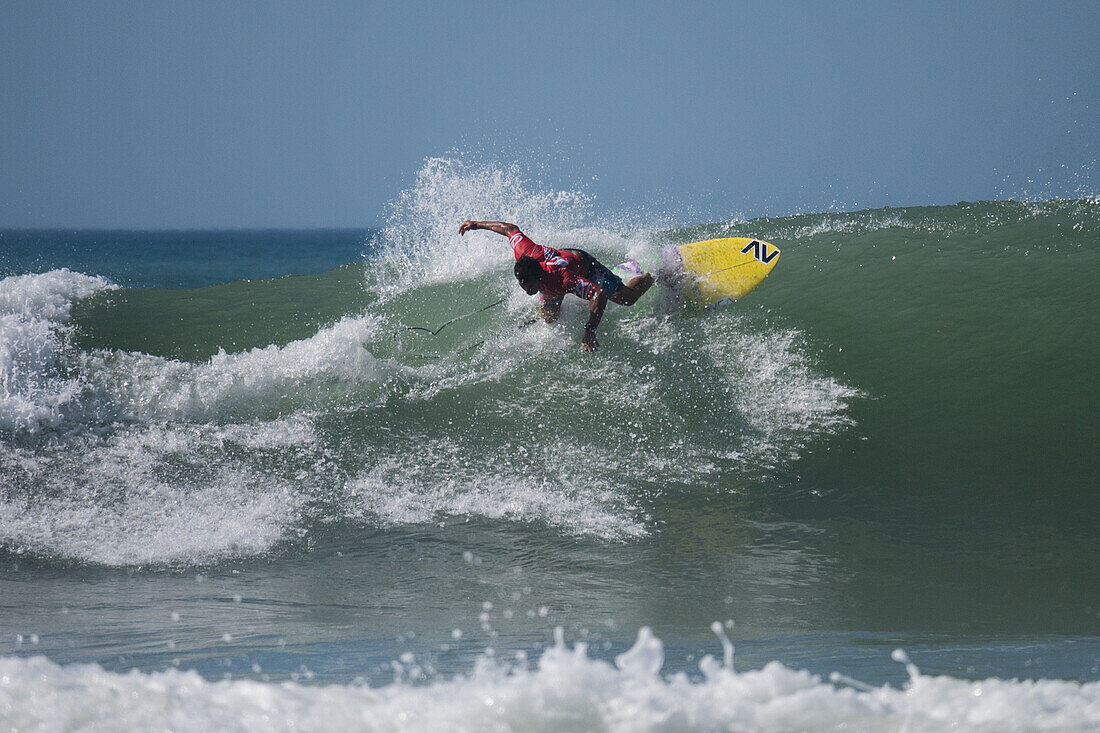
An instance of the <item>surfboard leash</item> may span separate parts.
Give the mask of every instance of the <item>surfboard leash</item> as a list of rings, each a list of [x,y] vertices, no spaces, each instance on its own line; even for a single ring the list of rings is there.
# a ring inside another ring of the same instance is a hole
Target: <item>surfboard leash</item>
[[[419,326],[403,326],[403,330],[413,330],[422,331],[434,336],[448,326],[458,321],[478,314],[503,303],[508,298],[503,298],[481,308],[450,320],[434,330]],[[459,350],[458,354],[470,351],[484,344],[486,340],[480,339]],[[526,320],[517,326],[517,331],[522,330],[538,322],[540,318],[534,317]],[[427,355],[421,354],[416,357],[435,362],[443,357],[436,355]],[[402,329],[393,331],[393,338],[395,341]]]
[[[403,330],[414,330],[423,331],[434,336],[439,334],[446,327],[456,322],[480,313],[502,304],[508,298],[502,298],[494,302],[471,312],[451,319],[434,330],[426,327],[416,326],[403,326]],[[400,330],[394,332],[394,339],[396,339]]]

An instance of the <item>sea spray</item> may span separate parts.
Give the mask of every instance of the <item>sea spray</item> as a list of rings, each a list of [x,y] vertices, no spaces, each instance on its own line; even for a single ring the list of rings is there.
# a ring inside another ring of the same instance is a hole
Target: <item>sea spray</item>
[[[426,283],[456,281],[510,270],[511,251],[504,238],[480,232],[460,238],[458,224],[467,219],[508,221],[516,224],[539,241],[554,246],[613,248],[626,252],[645,232],[620,225],[609,225],[596,214],[593,198],[582,190],[557,190],[526,178],[518,165],[475,164],[458,157],[429,158],[417,173],[413,185],[390,204],[385,226],[373,242],[386,275],[380,283],[369,276],[371,285],[387,295]]]

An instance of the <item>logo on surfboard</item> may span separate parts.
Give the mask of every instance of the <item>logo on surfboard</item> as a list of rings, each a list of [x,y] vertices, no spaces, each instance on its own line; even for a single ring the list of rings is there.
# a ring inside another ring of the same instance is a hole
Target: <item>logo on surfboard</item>
[[[754,258],[764,264],[770,263],[780,252],[776,247],[769,255],[767,252],[767,245],[757,240],[753,240],[739,251],[745,255],[752,249]]]

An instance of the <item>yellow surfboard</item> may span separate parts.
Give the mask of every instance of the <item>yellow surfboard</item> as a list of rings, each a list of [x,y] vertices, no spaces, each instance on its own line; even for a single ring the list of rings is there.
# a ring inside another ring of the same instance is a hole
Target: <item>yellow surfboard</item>
[[[660,250],[660,261],[656,279],[682,297],[705,306],[739,299],[749,293],[762,282],[776,265],[781,254],[779,248],[762,240],[747,238],[723,238],[690,243]],[[642,274],[645,269],[637,262],[632,260],[615,266],[611,269],[625,281]]]
[[[723,238],[690,243],[660,250],[660,264],[657,271],[657,281],[672,289],[677,295],[705,306],[723,302],[734,301],[748,294],[764,280],[778,262],[781,253],[777,247],[761,240],[746,238]],[[625,281],[642,273],[643,268],[633,260],[611,268]]]
[[[724,238],[689,243],[661,251],[661,275],[666,277],[690,299],[706,306],[724,300],[736,300],[748,294],[764,280],[778,262],[781,253],[777,247],[761,240],[746,238]]]

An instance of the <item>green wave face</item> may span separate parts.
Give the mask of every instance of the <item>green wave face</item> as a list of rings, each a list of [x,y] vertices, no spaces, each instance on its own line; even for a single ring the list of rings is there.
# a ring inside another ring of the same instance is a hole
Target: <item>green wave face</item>
[[[909,504],[917,516],[974,517],[1010,514],[1021,520],[1077,521],[1095,509],[1097,383],[1094,366],[1100,356],[1100,312],[1095,275],[1100,269],[1100,223],[1094,201],[1034,203],[1007,202],[813,216],[759,223],[757,235],[788,239],[784,273],[759,291],[759,303],[793,320],[821,346],[824,368],[858,386],[870,398],[853,404],[850,415],[860,426],[832,449],[844,458],[819,476],[852,504]]]

